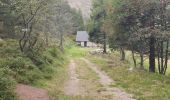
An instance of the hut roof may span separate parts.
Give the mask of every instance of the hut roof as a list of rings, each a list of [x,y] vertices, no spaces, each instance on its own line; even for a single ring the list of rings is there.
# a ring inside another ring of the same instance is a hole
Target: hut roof
[[[77,32],[76,41],[79,42],[88,42],[89,40],[89,36],[87,32],[85,31],[79,31]]]

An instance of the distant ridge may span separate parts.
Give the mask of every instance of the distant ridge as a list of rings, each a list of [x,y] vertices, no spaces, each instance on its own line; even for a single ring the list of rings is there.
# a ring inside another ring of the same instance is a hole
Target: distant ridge
[[[92,0],[67,0],[69,4],[72,8],[74,8],[78,10],[81,10],[82,12],[84,21],[87,21],[90,17],[92,4]]]

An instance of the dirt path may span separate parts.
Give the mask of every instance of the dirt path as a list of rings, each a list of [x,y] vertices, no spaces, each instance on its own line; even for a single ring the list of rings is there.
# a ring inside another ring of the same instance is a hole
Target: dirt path
[[[49,100],[48,93],[46,90],[40,89],[35,88],[30,86],[20,84],[16,86],[18,87],[17,88],[16,91],[19,97],[19,100]]]
[[[79,83],[78,74],[76,72],[76,65],[74,61],[72,59],[71,62],[69,66],[69,74],[70,78],[67,84],[66,83],[65,91],[66,95],[73,96],[81,95],[82,93],[82,88]]]
[[[115,83],[105,72],[104,72],[98,69],[98,67],[94,64],[92,63],[88,60],[84,58],[81,59],[73,60],[72,59],[69,66],[69,70],[68,70],[70,78],[66,84],[65,89],[65,94],[71,97],[79,96],[79,97],[83,99],[75,99],[78,100],[88,100],[90,99],[84,98],[87,97],[92,99],[89,100],[130,100],[134,100],[136,99],[132,99],[132,95],[128,94],[121,89],[114,87],[111,86],[116,84]]]
[[[97,73],[100,79],[100,83],[103,85],[106,90],[101,92],[101,94],[106,95],[111,94],[109,95],[113,95],[112,100],[134,100],[136,99],[132,99],[132,95],[128,94],[122,90],[118,88],[114,87],[111,87],[112,84],[114,84],[114,82],[110,77],[106,75],[106,73],[98,69],[96,65],[92,63],[88,60],[84,58],[82,60],[86,62],[88,67],[90,68]]]

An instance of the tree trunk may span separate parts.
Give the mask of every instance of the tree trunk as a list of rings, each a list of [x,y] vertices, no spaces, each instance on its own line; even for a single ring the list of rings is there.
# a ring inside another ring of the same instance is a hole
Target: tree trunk
[[[157,50],[157,54],[158,58],[157,56],[158,62],[158,67],[159,73],[161,73],[161,69],[160,58],[160,43],[158,41]]]
[[[64,51],[63,42],[63,33],[60,33],[60,47],[61,51]]]
[[[144,69],[144,57],[143,50],[140,54],[140,60],[141,58],[140,67],[142,69]]]
[[[134,50],[132,48],[132,56],[135,68],[136,67],[137,67],[135,56]]]
[[[106,38],[106,34],[104,32],[104,40],[103,44],[104,42],[103,46],[104,44],[103,49],[103,53],[106,54],[107,52],[107,47]]]
[[[161,51],[160,53],[161,61],[161,73],[159,74],[163,74],[164,68],[164,48],[163,44],[164,44],[162,40],[161,42],[161,49],[160,47]]]
[[[149,65],[149,71],[155,73],[155,39],[152,35],[150,38],[150,44],[149,42],[150,46],[150,50],[149,63],[150,67]]]
[[[166,49],[165,64],[164,69],[163,75],[164,74],[165,76],[168,65],[168,59],[169,47],[169,42],[168,40],[166,46],[167,44]]]
[[[124,61],[125,59],[125,52],[123,47],[119,48],[121,49],[121,60]]]
[[[49,45],[49,31],[50,29],[48,24],[47,17],[45,15],[46,23],[46,27],[48,31],[45,31],[44,29],[45,36],[45,40],[47,48]],[[44,28],[45,28],[45,27],[44,26]]]

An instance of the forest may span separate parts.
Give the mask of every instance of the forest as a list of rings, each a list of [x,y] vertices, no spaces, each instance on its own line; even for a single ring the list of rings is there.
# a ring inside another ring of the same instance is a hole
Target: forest
[[[132,56],[135,68],[136,66],[137,68],[138,64],[137,59],[135,56],[138,55],[140,60],[139,65],[141,69],[144,69],[144,64],[145,58],[149,58],[149,71],[152,72],[157,72],[157,70],[160,75],[161,74],[165,75],[167,70],[168,65],[169,51],[169,42],[170,36],[169,31],[170,25],[170,5],[169,7],[170,2],[166,0],[148,0],[150,1],[144,0],[106,0],[108,1],[102,0],[96,0],[93,6],[93,8],[91,18],[88,25],[88,29],[90,32],[91,40],[99,43],[103,43],[105,45],[104,50],[105,48],[104,53],[107,53],[106,50],[107,43],[109,43],[109,47],[113,50],[119,50],[121,53],[121,60],[125,60],[125,56],[126,50],[128,50],[132,52]]]
[[[170,0],[76,0],[0,0],[0,100],[170,100],[170,28]],[[89,41],[84,41],[87,42],[88,47],[79,46],[76,40],[77,31],[86,31],[89,36]]]

